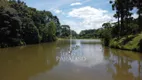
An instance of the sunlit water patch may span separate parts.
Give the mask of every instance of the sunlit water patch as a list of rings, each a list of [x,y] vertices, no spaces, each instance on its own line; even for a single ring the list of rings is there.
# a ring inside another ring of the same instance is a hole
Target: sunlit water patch
[[[102,45],[98,45],[98,42],[100,42],[100,40],[90,40],[90,42],[88,42],[85,40],[76,40],[76,43],[74,44],[70,44],[71,48],[67,49],[69,50],[67,51],[61,51],[61,56],[56,58],[63,62],[70,62],[76,65],[83,67],[92,67],[98,64],[104,63],[105,62],[103,54]],[[71,49],[71,53],[70,54],[70,49]],[[96,44],[93,44],[94,43]]]

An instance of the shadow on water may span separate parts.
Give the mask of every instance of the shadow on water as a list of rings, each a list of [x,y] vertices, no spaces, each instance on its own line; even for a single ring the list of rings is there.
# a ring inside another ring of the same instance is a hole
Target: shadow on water
[[[29,78],[30,77],[42,72],[51,70],[51,69],[57,65],[58,65],[59,61],[57,60],[56,59],[56,43],[49,43],[47,44],[31,45],[30,46],[22,47],[10,48],[0,49],[0,80],[28,80]]]
[[[108,60],[109,61],[107,65],[107,71],[112,74],[112,79],[115,80],[142,80],[142,55],[138,53],[129,51],[126,51],[114,49],[104,48],[104,55]]]

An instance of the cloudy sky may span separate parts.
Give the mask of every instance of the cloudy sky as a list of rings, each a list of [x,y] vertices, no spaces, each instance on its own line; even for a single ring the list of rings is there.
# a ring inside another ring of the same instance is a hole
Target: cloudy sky
[[[61,24],[65,24],[70,25],[71,29],[75,30],[78,34],[81,30],[90,29],[96,29],[101,27],[102,23],[112,21],[114,21],[113,14],[114,13],[111,8],[111,5],[109,4],[109,0],[22,0],[25,1],[28,6],[36,8],[39,10],[46,10],[50,11],[55,15],[57,15],[60,20]]]

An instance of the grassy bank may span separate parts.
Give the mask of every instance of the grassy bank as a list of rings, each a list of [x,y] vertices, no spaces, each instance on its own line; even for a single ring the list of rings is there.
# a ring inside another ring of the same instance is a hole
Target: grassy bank
[[[126,36],[119,39],[117,38],[111,39],[109,46],[113,48],[121,49],[125,50],[129,50],[134,51],[142,52],[142,32],[141,34],[133,35]]]

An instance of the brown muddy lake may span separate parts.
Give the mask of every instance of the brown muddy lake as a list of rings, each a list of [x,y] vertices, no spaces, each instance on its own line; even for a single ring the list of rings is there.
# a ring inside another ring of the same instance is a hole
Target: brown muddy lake
[[[41,44],[24,46],[20,47],[8,48],[0,49],[0,80],[142,80],[142,54],[140,53],[109,48],[102,46],[100,40],[86,39],[87,40],[76,39],[71,40],[58,40],[57,42],[49,43],[45,43]]]

